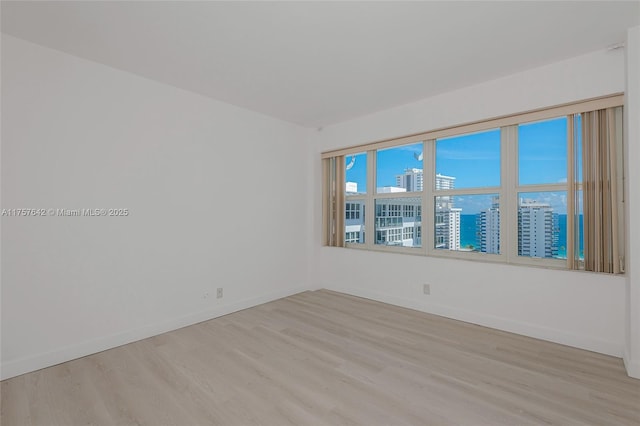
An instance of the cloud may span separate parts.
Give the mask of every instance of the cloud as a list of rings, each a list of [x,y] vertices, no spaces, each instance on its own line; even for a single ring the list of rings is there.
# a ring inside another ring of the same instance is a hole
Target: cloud
[[[422,152],[423,148],[423,147],[422,143],[417,143],[419,144],[408,145],[392,148],[393,149],[402,150],[400,151],[419,152],[417,153]]]
[[[500,157],[498,152],[477,151],[457,150],[437,149],[437,159],[456,160],[471,160],[475,161],[484,160],[499,160]]]

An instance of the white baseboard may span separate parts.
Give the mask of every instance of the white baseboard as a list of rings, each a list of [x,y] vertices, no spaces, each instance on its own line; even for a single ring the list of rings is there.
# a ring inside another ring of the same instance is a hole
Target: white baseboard
[[[256,298],[246,299],[211,309],[198,312],[115,334],[101,337],[31,356],[0,363],[0,380],[6,379],[92,354],[174,330],[235,312],[308,290],[308,287],[296,287],[289,289],[271,293]]]
[[[625,349],[624,353],[623,360],[628,376],[633,378],[640,379],[640,360],[635,360],[631,359],[631,356],[627,350]]]
[[[427,303],[380,293],[368,289],[353,287],[344,287],[326,286],[327,289],[352,295],[441,316],[509,332],[574,347],[621,358],[623,354],[623,346],[618,342],[604,340],[585,335],[578,335],[547,327],[516,321],[506,318],[483,314],[432,303]]]

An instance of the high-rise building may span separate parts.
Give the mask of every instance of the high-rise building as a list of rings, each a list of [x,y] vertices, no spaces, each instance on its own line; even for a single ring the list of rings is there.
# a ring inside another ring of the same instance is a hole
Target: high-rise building
[[[460,250],[460,216],[462,209],[452,207],[440,208],[436,205],[435,220],[435,227],[434,231],[435,235],[435,248],[437,249]]]
[[[396,185],[400,188],[404,188],[407,192],[414,191],[422,191],[424,183],[423,174],[423,169],[415,168],[405,169],[404,173],[396,176]],[[435,179],[435,190],[442,190],[453,189],[455,186],[455,177],[436,174]]]
[[[549,258],[556,257],[558,253],[558,239],[559,235],[558,215],[553,210],[550,204],[528,199],[520,199],[518,211],[518,255],[523,256]]]
[[[398,175],[396,177],[396,183],[397,187],[405,188],[407,192],[416,191],[423,191],[423,170],[416,168],[408,168],[410,169],[405,169],[404,174]]]
[[[346,182],[345,187],[345,193],[348,194],[357,194],[358,190],[358,187],[357,182]]]
[[[499,197],[495,196],[492,200],[492,204],[490,208],[482,211],[476,215],[476,235],[477,245],[480,252],[498,254],[500,253],[500,220]]]
[[[442,175],[440,174],[436,174],[435,179],[435,189],[437,190],[441,190],[454,189],[455,185],[455,177]]]
[[[460,250],[460,235],[461,213],[462,209],[454,207],[453,196],[437,196],[435,202],[435,227],[434,231],[435,243],[435,248],[439,249]],[[454,189],[455,185],[455,177],[436,174],[435,179],[435,190],[443,190]]]

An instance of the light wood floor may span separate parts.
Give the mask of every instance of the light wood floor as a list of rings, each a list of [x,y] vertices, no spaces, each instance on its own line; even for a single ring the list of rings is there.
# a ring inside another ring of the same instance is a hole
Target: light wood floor
[[[640,381],[627,377],[619,359],[323,290],[301,294],[1,382],[1,425],[25,425],[309,425],[540,425],[640,425]]]

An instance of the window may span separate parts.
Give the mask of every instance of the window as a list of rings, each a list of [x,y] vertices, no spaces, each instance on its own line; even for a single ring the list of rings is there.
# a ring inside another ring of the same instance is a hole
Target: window
[[[520,185],[567,183],[567,116],[554,119],[518,125],[518,180]]]
[[[390,229],[385,229],[376,231],[376,244],[397,245],[401,244],[402,238],[402,233],[401,229],[397,228]]]
[[[501,129],[490,130],[443,138],[435,140],[436,156],[434,183],[436,193],[441,195],[434,197],[434,249],[439,250],[499,254],[500,223],[499,216],[500,212],[499,195],[494,192],[500,188],[501,176]]]
[[[377,193],[412,192],[423,191],[423,143],[417,143],[408,145],[386,149],[376,151],[376,177]]]
[[[435,223],[434,234],[435,238],[434,247],[440,250],[449,250],[495,254],[500,254],[500,206],[498,194],[476,194],[471,195],[441,196],[435,197]]]
[[[539,258],[559,258],[566,259],[566,192],[540,192],[536,193],[518,193],[518,255]]]
[[[624,268],[624,210],[618,207],[622,198],[622,180],[621,137],[623,96],[617,95],[603,98],[424,133],[323,154],[325,239],[326,245],[343,245],[348,243],[350,247],[523,264],[531,264],[618,273]],[[335,230],[345,228],[343,243]],[[367,242],[364,237],[366,229],[375,237]],[[367,208],[375,214],[365,218]]]
[[[375,150],[376,166],[376,194],[374,200],[376,215],[374,222],[374,229],[376,233],[375,245],[382,246],[388,246],[418,248],[422,245],[421,238],[414,235],[413,228],[422,224],[419,215],[422,202],[422,192],[424,187],[423,166],[423,156],[424,144],[421,142],[387,149]],[[406,229],[412,228],[411,235]]]
[[[441,178],[436,177],[436,190],[458,188],[499,187],[501,179],[500,158],[500,142],[501,134],[500,129],[494,129],[487,131],[438,139],[436,143],[436,171]]]
[[[350,243],[358,243],[362,242],[360,240],[361,234],[358,230],[354,232],[346,232],[345,238],[345,242]]]
[[[413,226],[405,226],[407,227],[403,227],[403,240],[409,240],[414,238],[414,230]]]
[[[360,211],[363,205],[360,203],[351,203],[347,202],[345,207],[346,217],[347,221],[348,220],[360,219]]]
[[[553,118],[553,119],[518,125],[518,202],[517,207],[518,257],[566,259],[567,219],[567,201],[568,117]],[[524,191],[534,186],[537,191],[533,192]]]
[[[364,244],[365,220],[364,214],[366,203],[365,195],[367,191],[367,153],[357,153],[344,158],[345,180],[344,184],[345,198],[345,220],[344,225],[345,239],[344,243],[359,244]]]
[[[390,199],[384,198],[374,200],[376,213],[375,224],[376,239],[375,244],[411,247],[421,247],[421,238],[414,236],[413,228],[421,225],[420,218],[413,213],[421,202],[421,197],[407,197],[399,198],[395,197]]]
[[[347,195],[362,194],[366,194],[367,186],[367,153],[359,153],[345,157],[345,190]]]

